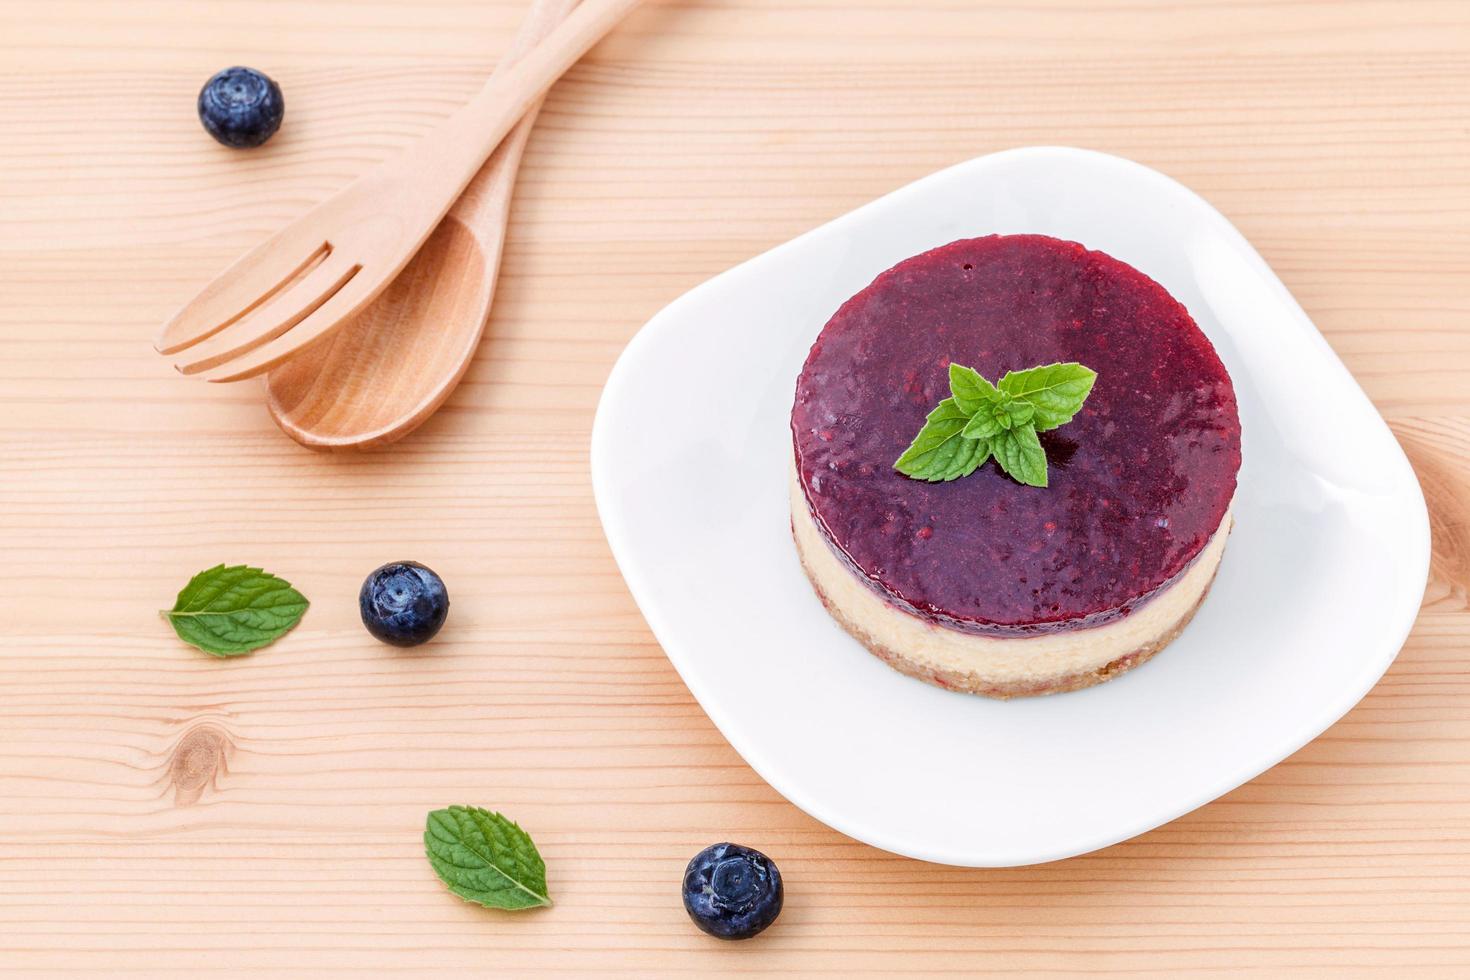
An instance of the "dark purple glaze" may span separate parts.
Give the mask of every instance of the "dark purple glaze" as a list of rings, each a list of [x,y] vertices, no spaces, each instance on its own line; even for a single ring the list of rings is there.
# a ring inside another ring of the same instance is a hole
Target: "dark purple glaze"
[[[953,628],[1002,636],[1091,627],[1121,617],[1183,574],[1221,523],[1235,488],[1240,459],[1240,427],[1232,384],[1215,351],[1183,306],[1148,276],[1102,253],[1045,236],[1021,235],[961,240],[901,262],[841,306],[814,343],[798,383],[792,421],[799,479],[814,517],[839,556],[888,601]],[[973,367],[993,382],[1007,371],[1076,360],[1098,372],[1096,384],[1082,411],[1065,427],[1040,435],[1051,468],[1049,488],[1024,487],[1001,472],[993,460],[969,477],[933,484],[909,479],[892,468],[933,407],[947,395],[950,360]]]

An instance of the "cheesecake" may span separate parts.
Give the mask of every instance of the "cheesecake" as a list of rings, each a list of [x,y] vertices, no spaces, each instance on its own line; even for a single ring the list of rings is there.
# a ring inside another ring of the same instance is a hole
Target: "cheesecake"
[[[1226,548],[1240,458],[1240,426],[1234,389],[1218,354],[1187,312],[1160,284],[1123,262],[1077,243],[1036,235],[997,235],[958,241],[901,261],[841,306],[816,338],[799,376],[792,413],[791,525],[801,563],[831,617],[870,651],[902,672],[945,688],[1000,698],[1057,693],[1094,685],[1148,661],[1182,632],[1206,596]],[[932,482],[907,476],[894,466],[933,408],[950,394],[950,364],[964,365],[993,380],[1010,371],[1066,362],[1083,364],[1097,375],[1081,409],[1063,426],[1038,433],[1047,468],[1046,486],[1025,485],[992,460],[959,478]]]

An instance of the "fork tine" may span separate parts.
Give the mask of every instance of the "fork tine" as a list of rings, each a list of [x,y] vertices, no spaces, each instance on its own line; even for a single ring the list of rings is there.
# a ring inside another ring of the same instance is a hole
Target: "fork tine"
[[[229,382],[243,380],[263,373],[295,355],[298,351],[333,332],[363,310],[382,291],[373,289],[373,276],[354,276],[320,305],[293,326],[271,340],[227,360],[216,358],[208,365],[181,365],[180,370],[201,380],[212,382]]]
[[[162,354],[172,354],[210,338],[268,301],[324,260],[330,252],[330,246],[324,240],[293,247],[278,234],[244,255],[183,306],[164,326],[155,340],[155,347]]]
[[[360,267],[344,257],[330,255],[320,265],[265,303],[207,339],[184,351],[175,365],[182,374],[193,375],[225,363],[286,333],[320,307],[357,274]]]

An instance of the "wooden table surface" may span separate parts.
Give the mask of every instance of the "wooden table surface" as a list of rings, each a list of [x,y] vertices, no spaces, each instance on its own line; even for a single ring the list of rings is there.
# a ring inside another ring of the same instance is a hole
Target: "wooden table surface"
[[[149,345],[155,326],[226,261],[430,126],[473,92],[518,23],[522,0],[0,1],[0,539],[5,637],[0,649],[0,969],[199,975],[228,971],[545,973],[1019,971],[1133,974],[1470,975],[1470,3],[1348,0],[1216,3],[926,0],[653,0],[555,88],[530,144],[489,335],[463,385],[436,419],[388,454],[337,458],[303,451],[271,426],[258,383],[210,387],[179,379]],[[936,168],[1001,148],[1038,143],[1088,146],[1132,157],[1185,181],[1228,215],[1274,266],[1390,422],[1422,479],[1433,517],[1434,569],[1417,628],[1390,672],[1362,704],[1307,749],[1224,798],[1133,841],[1054,865],[995,871],[942,868],[892,856],[837,835],[787,803],[745,766],[692,700],[624,589],[595,517],[586,454],[597,393],[620,349],[654,311],[708,276]],[[510,916],[459,903],[427,869],[420,838],[425,811],[458,801],[504,809],[533,833],[547,860],[555,908]],[[193,572],[219,561],[259,563],[293,580],[315,603],[295,634],[252,657],[219,662],[178,643],[155,614]],[[785,871],[789,902],[779,925],[753,944],[722,945],[693,930],[678,902],[680,872],[694,850],[728,837],[768,850]],[[406,557],[428,562],[447,577],[455,608],[442,640],[413,653],[375,644],[356,621],[357,584],[379,562]],[[193,98],[210,72],[238,62],[268,70],[287,93],[286,127],[265,150],[239,154],[214,145],[196,123]]]

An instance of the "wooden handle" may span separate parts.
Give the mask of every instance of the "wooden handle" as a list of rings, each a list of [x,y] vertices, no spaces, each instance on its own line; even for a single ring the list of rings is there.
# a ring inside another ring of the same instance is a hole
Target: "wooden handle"
[[[504,225],[519,163],[541,103],[537,98],[466,187],[449,212],[484,240],[488,234],[497,243],[504,233]],[[554,31],[577,5],[577,0],[534,0],[518,31],[496,69],[496,73],[504,73]]]
[[[523,20],[496,69],[497,74],[506,72],[512,66],[523,59],[540,43],[546,40],[578,5],[578,0],[532,0]]]
[[[471,102],[451,117],[467,141],[472,131],[479,137],[480,159],[488,157],[505,132],[543,92],[643,0],[585,0],[540,43],[526,53],[507,71],[495,73]]]
[[[472,101],[448,118],[398,161],[375,176],[383,180],[412,179],[418,186],[421,201],[443,202],[438,214],[443,215],[513,126],[558,78],[643,0],[584,0],[548,37],[506,70],[496,72]]]

